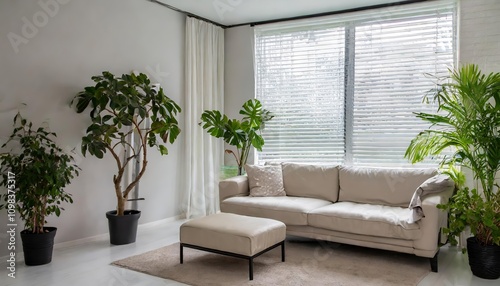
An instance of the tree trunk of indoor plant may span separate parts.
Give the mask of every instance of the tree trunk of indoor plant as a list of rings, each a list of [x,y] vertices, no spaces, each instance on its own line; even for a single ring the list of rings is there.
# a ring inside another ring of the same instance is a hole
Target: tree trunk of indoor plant
[[[108,222],[110,238],[110,243],[114,245],[121,245],[133,243],[136,241],[137,229],[138,225],[138,221],[141,215],[141,211],[135,210],[126,210],[122,216],[118,216],[116,210],[106,212],[106,217],[108,218]]]
[[[24,256],[25,264],[31,266],[47,264],[51,262],[52,258],[53,248],[54,242],[54,238],[56,234],[57,228],[53,227],[44,227],[44,233],[33,233],[28,230],[24,230],[21,232],[21,236],[23,247]]]
[[[238,166],[238,176],[242,175],[243,173],[242,174],[243,170],[243,167],[242,166]]]
[[[500,246],[496,245],[488,245],[484,246],[480,244],[476,237],[471,237],[467,239],[467,250],[469,258],[469,263],[472,272],[475,276],[486,279],[496,279],[500,278]]]

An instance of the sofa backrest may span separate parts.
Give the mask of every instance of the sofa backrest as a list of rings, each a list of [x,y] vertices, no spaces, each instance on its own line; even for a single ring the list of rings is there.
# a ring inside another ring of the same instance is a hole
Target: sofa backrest
[[[335,202],[338,200],[339,186],[338,181],[339,175],[338,166],[309,165],[293,163],[282,163],[282,168],[284,188],[287,196],[307,197],[321,199]]]
[[[394,169],[372,168],[348,167],[339,167],[339,182],[340,188],[339,201],[346,201],[362,203],[407,207],[416,189],[425,181],[429,178],[437,174],[437,169]]]

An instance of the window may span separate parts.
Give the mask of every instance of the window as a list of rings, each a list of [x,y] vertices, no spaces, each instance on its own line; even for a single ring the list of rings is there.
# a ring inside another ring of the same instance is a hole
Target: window
[[[454,23],[455,8],[453,2],[437,2],[406,5],[367,12],[332,16],[325,18],[255,27],[255,49],[256,97],[263,102],[264,107],[277,115],[267,124],[263,133],[265,144],[262,152],[257,155],[259,161],[273,161],[316,162],[370,166],[409,166],[404,153],[412,138],[428,126],[412,113],[420,111],[432,112],[437,107],[424,103],[423,96],[435,86],[435,81],[425,74],[444,76],[453,65],[455,56]],[[436,164],[431,159],[422,165]]]

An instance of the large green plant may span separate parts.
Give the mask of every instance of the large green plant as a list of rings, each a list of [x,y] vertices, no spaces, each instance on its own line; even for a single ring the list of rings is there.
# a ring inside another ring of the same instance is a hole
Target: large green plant
[[[264,144],[264,140],[261,135],[261,131],[264,127],[266,122],[270,120],[274,117],[269,111],[263,108],[261,102],[256,99],[251,99],[244,103],[239,113],[244,116],[241,121],[236,119],[230,119],[216,110],[204,111],[201,117],[203,128],[211,135],[217,138],[223,138],[225,142],[232,146],[236,147],[236,153],[230,149],[224,151],[227,153],[233,154],[236,160],[238,167],[238,175],[242,175],[242,167],[246,164],[249,153],[252,146],[261,151]]]
[[[14,206],[21,219],[25,222],[25,229],[33,233],[43,233],[46,217],[52,214],[59,216],[64,208],[59,205],[64,202],[73,203],[71,195],[63,190],[78,173],[79,168],[74,163],[73,157],[65,153],[52,139],[57,135],[41,127],[34,130],[33,124],[25,119],[18,113],[14,119],[14,129],[7,142],[3,143],[2,148],[6,147],[9,143],[19,143],[14,145],[11,151],[0,155],[0,171],[2,175],[0,179],[0,186],[7,188],[7,193],[0,195],[0,200],[7,204],[0,204],[0,208],[10,209]]]
[[[450,156],[444,158],[441,164],[457,164],[470,169],[481,188],[469,190],[465,187],[460,187],[447,205],[440,206],[450,212],[449,228],[445,230],[450,234],[451,241],[456,243],[455,236],[464,230],[466,226],[470,226],[473,233],[481,243],[486,245],[495,244],[500,245],[500,196],[495,177],[500,168],[500,73],[482,74],[477,65],[466,65],[457,70],[450,71],[450,76],[433,94],[433,99],[438,105],[438,112],[432,114],[426,113],[417,113],[417,117],[430,123],[431,127],[417,135],[411,142],[405,154],[413,163],[421,161],[427,157],[440,154],[449,147],[453,147],[454,153]]]
[[[109,72],[103,72],[102,75],[91,77],[96,86],[88,86],[73,99],[77,112],[81,113],[87,110],[91,120],[91,125],[86,129],[86,134],[82,139],[82,152],[84,156],[88,152],[98,158],[103,158],[105,153],[110,152],[117,165],[117,172],[113,177],[114,188],[117,201],[117,215],[124,215],[125,205],[129,194],[138,183],[146,171],[148,162],[148,147],[157,147],[162,155],[168,154],[168,150],[164,143],[174,143],[180,132],[176,115],[181,112],[181,108],[172,100],[164,94],[163,89],[152,84],[145,74],[124,74],[120,77],[116,77]],[[129,184],[122,187],[122,180],[128,165],[141,156],[138,173]],[[132,134],[138,139],[135,146],[129,139]],[[120,155],[121,150],[131,150],[124,156]]]

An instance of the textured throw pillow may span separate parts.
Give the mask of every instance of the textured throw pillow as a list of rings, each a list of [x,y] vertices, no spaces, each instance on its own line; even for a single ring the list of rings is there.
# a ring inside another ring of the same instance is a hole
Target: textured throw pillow
[[[281,166],[267,166],[245,165],[245,169],[249,180],[250,196],[256,197],[277,196],[285,196],[286,194],[284,190],[282,172]]]

